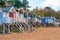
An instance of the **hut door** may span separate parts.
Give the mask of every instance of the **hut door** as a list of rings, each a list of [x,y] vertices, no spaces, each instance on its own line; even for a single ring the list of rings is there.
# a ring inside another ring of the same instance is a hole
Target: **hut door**
[[[10,12],[9,14],[9,18],[10,17],[14,18],[14,12]]]

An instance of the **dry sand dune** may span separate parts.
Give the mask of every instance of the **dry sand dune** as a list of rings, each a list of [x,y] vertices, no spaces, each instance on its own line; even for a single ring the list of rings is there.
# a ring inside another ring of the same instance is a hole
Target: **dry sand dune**
[[[49,28],[45,28],[41,27],[43,28],[36,28],[34,32],[28,33],[29,32],[18,33],[14,33],[2,35],[0,33],[0,40],[60,40],[60,27],[51,28],[47,27]]]

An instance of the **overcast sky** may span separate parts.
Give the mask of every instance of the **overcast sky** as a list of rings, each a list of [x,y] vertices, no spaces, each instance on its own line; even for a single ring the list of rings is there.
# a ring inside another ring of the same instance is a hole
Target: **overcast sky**
[[[60,0],[27,0],[29,1],[29,5],[32,7],[29,9],[33,9],[37,7],[41,8],[45,8],[46,6],[51,7],[51,8],[56,10],[60,10]]]

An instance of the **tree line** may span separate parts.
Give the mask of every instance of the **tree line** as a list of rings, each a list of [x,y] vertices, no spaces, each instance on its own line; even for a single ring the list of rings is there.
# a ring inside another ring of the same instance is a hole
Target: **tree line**
[[[58,18],[56,19],[60,19],[60,11],[56,11],[53,9],[49,7],[45,7],[44,9],[40,9],[37,7],[31,11],[33,13],[37,16],[44,16],[44,17],[48,16],[52,16]]]
[[[19,8],[21,7],[25,7],[25,8],[29,7],[28,3],[30,3],[26,0],[7,0],[9,1],[5,0],[0,0],[0,7],[12,6]]]

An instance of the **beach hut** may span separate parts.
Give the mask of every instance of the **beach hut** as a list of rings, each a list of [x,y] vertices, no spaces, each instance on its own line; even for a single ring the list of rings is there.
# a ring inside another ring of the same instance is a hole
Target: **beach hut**
[[[3,20],[2,22],[3,18],[3,14],[1,8],[0,9],[0,25],[3,25]],[[3,26],[3,33],[5,33],[5,26]]]
[[[46,25],[47,26],[49,26],[50,17],[45,17],[44,22]]]
[[[3,34],[5,34],[5,25],[6,21],[5,16],[4,17],[1,7],[0,9],[0,25],[3,25]]]
[[[7,27],[8,25],[8,33],[10,33],[10,25],[14,23],[12,22],[15,22],[13,19],[14,16],[15,18],[14,13],[10,14],[10,13],[12,10],[15,11],[14,7],[4,7],[2,8],[3,16],[3,21],[2,19],[3,24],[8,24]],[[6,25],[2,25],[4,26]],[[4,27],[3,29],[5,29]],[[5,33],[5,32],[4,31],[4,33]]]
[[[14,7],[11,7],[9,11],[9,16],[11,20],[12,24],[15,23],[16,11]]]
[[[3,14],[1,8],[0,9],[0,25],[2,25]]]
[[[11,19],[15,17],[15,9],[12,5],[12,7],[4,7],[3,6],[2,11],[5,16],[8,14],[11,20],[13,20]],[[13,21],[12,21],[10,22],[15,22]],[[13,11],[13,12],[12,13],[12,11]]]
[[[58,21],[55,17],[51,17],[51,18],[53,21],[54,26],[59,26],[59,22]]]
[[[9,16],[9,17],[14,18],[15,16],[15,9],[12,5],[12,7],[3,7],[2,10],[3,14],[5,14],[5,17],[7,13]]]
[[[33,19],[35,15],[31,13],[28,14],[28,19],[31,20]]]
[[[51,17],[51,19],[55,22],[58,20],[54,17]]]
[[[36,16],[35,19],[36,22],[40,22],[41,24],[41,19],[42,21],[41,16]]]
[[[9,17],[10,17],[14,18],[16,13],[16,11],[13,6],[9,11]]]
[[[27,13],[24,13],[24,18],[27,19],[28,15]]]

